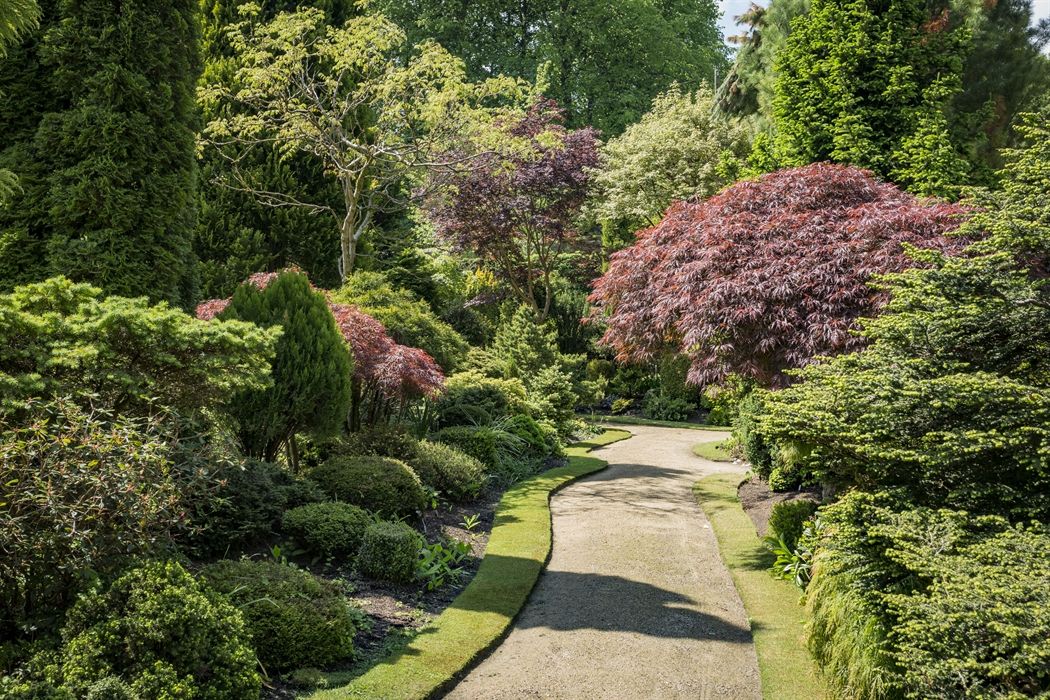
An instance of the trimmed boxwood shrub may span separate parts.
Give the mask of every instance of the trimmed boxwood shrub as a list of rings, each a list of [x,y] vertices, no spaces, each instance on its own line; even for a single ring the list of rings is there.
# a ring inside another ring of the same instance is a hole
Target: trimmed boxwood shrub
[[[418,476],[406,463],[395,459],[373,456],[348,457],[336,456],[309,472],[309,477],[318,483],[323,491],[334,499],[346,502],[383,515],[392,516],[406,515],[424,509],[426,505],[425,493]]]
[[[405,523],[383,521],[372,524],[366,529],[363,542],[358,556],[357,565],[359,572],[366,576],[376,579],[397,582],[408,582],[414,579],[420,551],[424,544],[422,536]]]
[[[282,530],[311,553],[327,558],[342,556],[353,557],[359,548],[366,528],[372,521],[372,516],[362,508],[342,502],[326,502],[303,505],[288,511],[283,515]]]
[[[449,445],[477,459],[488,468],[492,468],[497,465],[499,460],[497,435],[491,428],[480,426],[455,426],[440,430],[433,436],[436,441]]]
[[[237,561],[226,560],[210,565],[202,571],[203,579],[237,606],[243,613],[253,646],[263,667],[269,671],[282,671],[307,666],[325,666],[351,656],[353,652],[353,640],[361,615],[351,607],[338,584],[315,576],[306,571],[275,562]]]
[[[802,534],[804,524],[817,510],[818,504],[812,500],[804,499],[796,499],[778,502],[773,506],[768,523],[769,534],[783,541],[787,548],[792,551],[796,548],[798,541]]]
[[[105,591],[95,590],[82,596],[69,611],[63,631],[64,646],[61,651],[63,684],[79,697],[86,696],[96,684],[118,676],[138,698],[191,698],[203,700],[222,700],[259,697],[261,682],[242,614],[222,596],[200,585],[182,566],[174,562],[152,562],[126,572]]]
[[[466,502],[477,496],[485,482],[485,467],[479,460],[452,446],[436,442],[422,441],[417,444],[417,453],[410,463],[423,482],[435,489],[452,502]]]

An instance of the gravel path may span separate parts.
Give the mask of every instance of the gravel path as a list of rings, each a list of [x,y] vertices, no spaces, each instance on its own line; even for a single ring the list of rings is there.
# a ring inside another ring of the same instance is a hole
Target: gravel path
[[[457,700],[556,698],[619,700],[688,698],[692,700],[761,698],[757,662],[746,613],[719,555],[715,538],[690,489],[705,474],[746,470],[743,465],[711,462],[691,454],[694,443],[726,437],[725,433],[625,425],[635,436],[592,453],[610,462],[609,468],[567,487],[552,499],[554,542],[551,560],[506,640],[445,697]]]

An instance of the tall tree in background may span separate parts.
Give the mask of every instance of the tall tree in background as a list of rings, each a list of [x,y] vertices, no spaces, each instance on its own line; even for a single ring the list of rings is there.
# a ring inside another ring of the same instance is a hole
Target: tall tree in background
[[[228,296],[250,273],[295,266],[304,270],[314,282],[325,288],[338,284],[339,241],[331,235],[331,220],[300,208],[261,207],[252,195],[223,185],[223,175],[229,163],[214,149],[204,149],[200,155],[199,214],[193,247],[198,260],[202,297]],[[258,148],[238,155],[241,168],[250,173],[250,179],[267,190],[285,192],[303,201],[326,201],[337,207],[341,197],[337,183],[326,177],[320,164],[305,156],[282,157],[276,148]],[[215,85],[231,87],[240,62],[227,35],[243,19],[239,11],[246,0],[211,0],[205,4],[202,20],[202,86],[206,94]],[[280,13],[307,6],[322,9],[329,24],[339,26],[357,13],[353,0],[315,0],[305,3],[283,0],[264,3],[259,19],[267,22]],[[203,123],[234,113],[235,104],[202,100],[201,106]]]
[[[8,47],[13,44],[22,36],[37,26],[40,10],[35,0],[0,0],[0,61],[6,57]],[[17,176],[9,170],[0,168],[0,207],[4,206],[7,201],[14,193],[17,187]],[[4,95],[0,93],[0,100]]]
[[[194,92],[198,67],[196,3],[191,0],[137,0],[116,6],[97,0],[63,0],[43,6],[45,33],[12,56],[0,89],[9,93],[15,109],[26,110],[9,121],[13,137],[2,158],[23,181],[24,192],[0,218],[0,268],[6,285],[59,273],[100,286],[106,293],[188,303],[194,294],[190,238],[194,220]]]
[[[585,240],[576,224],[598,159],[597,134],[592,128],[569,131],[561,124],[563,115],[552,100],[539,99],[525,117],[508,130],[515,148],[510,154],[494,154],[478,166],[451,179],[453,195],[437,204],[435,218],[439,233],[460,250],[471,251],[501,276],[517,299],[531,309],[537,322],[545,322],[552,306],[554,273],[570,254],[579,249]],[[523,139],[528,147],[522,150],[516,144]]]
[[[432,41],[421,44],[406,61],[395,60],[406,46],[402,31],[379,14],[352,18],[341,27],[329,26],[321,10],[308,9],[280,15],[262,26],[249,19],[230,37],[240,61],[233,87],[214,85],[211,100],[231,102],[234,110],[211,121],[204,132],[210,146],[222,152],[229,164],[229,186],[251,194],[259,203],[273,207],[303,209],[329,219],[340,249],[340,279],[344,283],[355,267],[359,245],[379,214],[405,208],[411,184],[434,183],[436,175],[451,172],[471,157],[472,142],[482,126],[504,110],[489,105],[518,98],[522,86],[511,80],[493,79],[477,84],[467,82],[460,62]],[[240,164],[252,148],[275,148],[286,158],[312,158],[339,189],[338,204],[326,198],[316,200],[300,199],[295,192],[267,189],[268,183],[256,182]]]
[[[929,111],[944,108],[934,100],[958,89],[967,37],[965,31],[952,23],[947,6],[930,9],[926,0],[815,0],[804,21],[796,21],[784,47],[776,56],[775,67],[778,75],[773,106],[778,150],[782,163],[794,165],[825,161],[854,164],[889,179],[901,168],[899,153],[903,140],[914,134]],[[936,84],[936,96],[927,90]]]
[[[714,0],[618,0],[613,6],[597,0],[538,0],[532,3],[515,0],[377,0],[376,5],[407,30],[412,43],[431,37],[465,61],[470,75],[476,79],[501,73],[533,81],[543,65],[547,66],[541,79],[546,94],[565,108],[569,127],[594,126],[607,135],[616,135],[647,111],[652,99],[675,82],[691,87],[725,72],[727,65],[726,51],[718,26],[719,10]]]

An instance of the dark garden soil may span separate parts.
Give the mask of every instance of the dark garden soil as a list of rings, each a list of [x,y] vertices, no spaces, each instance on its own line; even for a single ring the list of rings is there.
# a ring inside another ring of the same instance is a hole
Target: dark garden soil
[[[765,536],[769,519],[773,508],[778,502],[793,500],[811,500],[815,502],[820,502],[821,493],[819,487],[814,487],[782,492],[771,491],[767,483],[756,476],[752,476],[749,480],[742,483],[738,489],[738,496],[744,510],[754,523],[757,532],[760,537]]]

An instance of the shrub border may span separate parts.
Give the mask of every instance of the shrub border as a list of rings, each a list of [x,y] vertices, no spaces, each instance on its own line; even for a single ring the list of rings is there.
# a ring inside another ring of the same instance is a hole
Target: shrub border
[[[607,430],[593,439],[567,447],[568,464],[545,472],[515,485],[504,494],[496,510],[494,524],[480,568],[466,589],[429,625],[404,647],[343,687],[319,691],[310,695],[313,700],[330,700],[350,698],[372,698],[380,700],[425,700],[448,688],[504,638],[512,622],[525,603],[550,555],[552,542],[552,525],[549,504],[552,495],[578,478],[598,471],[609,465],[606,461],[585,455],[591,450],[630,437],[631,433],[621,430]]]
[[[815,662],[806,649],[803,638],[804,610],[799,604],[801,593],[792,582],[773,578],[769,570],[775,559],[758,537],[751,519],[744,511],[736,493],[742,477],[737,474],[720,473],[707,476],[696,483],[693,490],[697,501],[707,516],[717,540],[721,557],[731,574],[734,584],[747,612],[758,657],[763,698],[771,700],[816,700],[829,696],[819,676]]]

